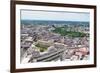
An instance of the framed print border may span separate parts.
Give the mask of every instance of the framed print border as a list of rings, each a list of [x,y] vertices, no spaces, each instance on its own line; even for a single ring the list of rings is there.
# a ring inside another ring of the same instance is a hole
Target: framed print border
[[[10,13],[11,17],[11,30],[10,28],[11,35],[10,40],[11,38],[11,44],[10,42],[11,46],[10,44],[11,48],[11,58],[10,65],[11,63],[10,67],[10,71],[13,73],[14,72],[20,72],[35,71],[49,70],[53,70],[66,69],[70,69],[81,68],[85,68],[96,67],[96,6],[92,5],[86,5],[72,4],[68,4],[58,3],[54,3],[40,2],[26,1],[11,1],[11,15]],[[94,63],[95,64],[82,65],[68,66],[59,66],[55,67],[57,66],[53,67],[47,67],[33,68],[18,69],[16,69],[16,24],[15,26],[16,22],[16,7],[17,3],[19,5],[30,5],[43,6],[58,7],[62,7],[67,8],[65,7],[76,8],[82,8],[89,9],[93,9],[94,13],[94,18],[93,16],[94,20],[93,19],[94,23],[94,33],[93,34],[95,35],[93,39],[94,41],[94,61],[93,59]]]

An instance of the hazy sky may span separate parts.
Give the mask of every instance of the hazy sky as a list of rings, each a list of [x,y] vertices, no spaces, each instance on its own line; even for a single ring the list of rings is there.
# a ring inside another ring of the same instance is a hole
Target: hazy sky
[[[67,11],[65,12],[66,11],[62,12],[58,11],[60,12],[56,11],[39,11],[25,10],[21,10],[21,19],[24,20],[55,20],[58,21],[56,20],[60,21],[62,20],[63,21],[89,21],[90,19],[90,14],[85,12],[86,13],[84,13],[80,12],[82,13],[78,12],[68,12]]]

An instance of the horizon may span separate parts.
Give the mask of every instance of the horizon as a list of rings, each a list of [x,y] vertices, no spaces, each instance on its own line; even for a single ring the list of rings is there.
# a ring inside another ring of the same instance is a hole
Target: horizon
[[[44,21],[42,20],[47,21],[80,21],[89,22],[90,20],[90,13],[86,12],[75,12],[61,11],[49,11],[35,10],[21,10],[21,20],[40,20]]]
[[[38,20],[26,19],[21,19],[21,21],[48,21],[59,22],[90,22],[88,21],[70,21],[58,20]]]

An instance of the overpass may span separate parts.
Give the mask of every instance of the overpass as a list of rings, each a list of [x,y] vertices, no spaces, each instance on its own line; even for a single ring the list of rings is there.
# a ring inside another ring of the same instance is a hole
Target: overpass
[[[29,62],[33,62],[35,60],[37,62],[46,62],[54,60],[57,60],[59,57],[62,61],[62,56],[66,50],[76,49],[83,48],[81,47],[68,47],[65,49],[59,49],[59,50],[47,53],[44,54],[34,58],[35,57],[31,57],[31,60],[30,58]]]
[[[36,62],[46,62],[50,61],[55,60],[61,56],[66,49],[59,49],[59,50],[47,53],[44,54],[34,58],[35,57],[30,57],[32,58],[28,61],[31,62],[32,62],[35,58]]]

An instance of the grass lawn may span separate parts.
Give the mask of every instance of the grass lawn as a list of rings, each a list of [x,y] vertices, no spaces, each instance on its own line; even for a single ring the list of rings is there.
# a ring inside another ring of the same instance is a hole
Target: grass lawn
[[[51,30],[55,33],[58,33],[62,35],[62,36],[66,36],[66,35],[70,37],[83,37],[87,34],[80,32],[72,31],[68,31],[63,27],[56,27],[55,30]]]
[[[43,52],[47,50],[48,46],[44,45],[37,43],[39,44],[34,45],[40,49],[40,52]]]

